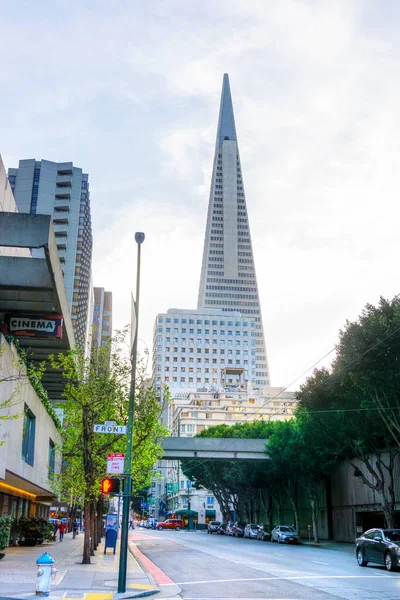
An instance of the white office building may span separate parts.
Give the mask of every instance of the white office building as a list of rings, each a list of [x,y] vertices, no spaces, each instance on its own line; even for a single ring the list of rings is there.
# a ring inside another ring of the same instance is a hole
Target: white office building
[[[156,387],[167,384],[172,392],[179,388],[182,392],[200,388],[215,389],[232,387],[246,390],[250,386],[255,373],[255,320],[236,312],[226,313],[219,309],[197,309],[197,310],[171,309],[157,316],[154,328],[153,345],[153,380]]]

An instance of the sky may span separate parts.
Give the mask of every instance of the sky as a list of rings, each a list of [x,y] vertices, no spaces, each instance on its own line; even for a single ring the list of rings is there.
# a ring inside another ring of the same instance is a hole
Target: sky
[[[144,231],[139,332],[141,347],[151,350],[155,315],[168,309],[196,307],[223,73],[229,72],[272,384],[295,390],[311,367],[337,344],[339,329],[359,315],[364,305],[400,294],[399,268],[400,80],[400,3],[395,0],[279,0],[177,0],[47,1],[2,0],[0,50],[0,149],[6,168],[18,166],[19,159],[31,158],[73,162],[89,174],[94,242],[93,283],[113,292],[113,326],[120,329],[130,321],[130,294],[135,288],[136,264],[135,231]],[[319,364],[330,363],[333,354]]]

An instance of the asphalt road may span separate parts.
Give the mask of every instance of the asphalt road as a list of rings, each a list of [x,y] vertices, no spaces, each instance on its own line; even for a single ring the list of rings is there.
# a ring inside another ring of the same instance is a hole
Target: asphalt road
[[[151,531],[139,529],[135,537],[138,548],[182,589],[181,595],[185,600],[219,599],[318,600],[400,600],[400,572],[389,573],[381,566],[358,567],[352,545],[341,544],[319,548],[304,545],[294,546],[230,537],[187,532]]]

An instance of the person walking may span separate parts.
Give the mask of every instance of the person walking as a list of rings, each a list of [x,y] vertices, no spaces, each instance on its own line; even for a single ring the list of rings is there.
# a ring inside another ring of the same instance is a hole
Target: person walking
[[[53,529],[54,541],[56,541],[58,529],[58,523],[56,520],[53,525]]]
[[[78,531],[78,523],[75,521],[73,524],[72,530],[73,534],[73,539],[75,539]]]
[[[64,523],[62,522],[61,522],[58,529],[59,529],[60,537],[60,542],[62,542],[64,537],[64,535],[66,528]]]

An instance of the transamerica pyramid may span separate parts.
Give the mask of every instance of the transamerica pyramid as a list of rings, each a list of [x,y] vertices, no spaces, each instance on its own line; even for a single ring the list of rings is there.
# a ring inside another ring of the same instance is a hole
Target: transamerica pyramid
[[[223,83],[209,203],[198,302],[198,308],[219,308],[225,311],[239,311],[244,315],[255,318],[255,329],[252,341],[252,351],[251,378],[256,387],[270,385],[270,381],[257,283],[246,204],[230,87],[228,74],[224,74]]]

